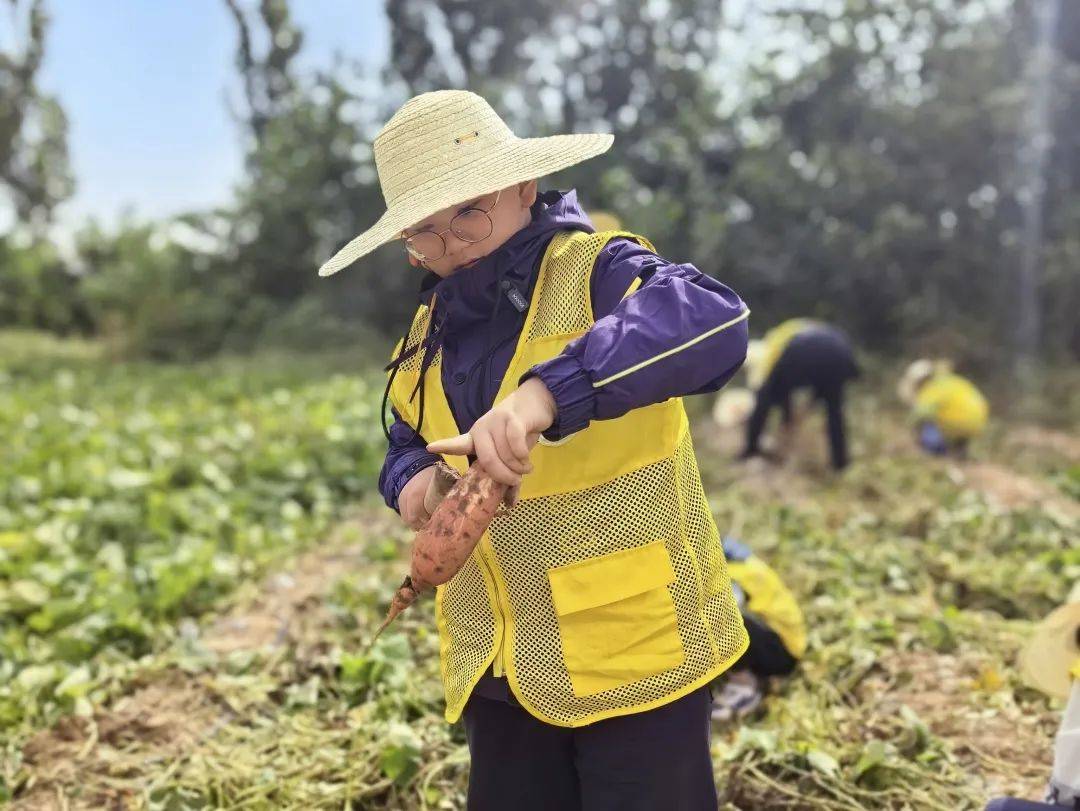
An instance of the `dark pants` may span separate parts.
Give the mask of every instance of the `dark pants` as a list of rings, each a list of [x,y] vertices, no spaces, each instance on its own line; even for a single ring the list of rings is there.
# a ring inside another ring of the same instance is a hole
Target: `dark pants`
[[[718,803],[710,754],[710,690],[706,687],[654,710],[604,720],[575,729],[552,726],[536,719],[516,704],[473,695],[464,709],[464,722],[471,758],[468,798],[468,811],[716,811]]]
[[[792,419],[791,396],[797,389],[810,389],[816,399],[824,404],[827,415],[827,428],[832,464],[836,470],[844,468],[849,462],[843,412],[843,392],[845,383],[859,374],[850,345],[842,332],[830,327],[815,327],[795,336],[785,349],[757,393],[755,406],[748,423],[744,457],[758,454],[758,442],[772,408],[780,407],[786,424]]]

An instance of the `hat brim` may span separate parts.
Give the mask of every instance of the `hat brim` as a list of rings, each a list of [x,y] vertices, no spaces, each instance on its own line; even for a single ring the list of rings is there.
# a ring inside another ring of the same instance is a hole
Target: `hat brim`
[[[1020,656],[1021,674],[1030,685],[1050,695],[1061,697],[1068,697],[1071,682],[1070,673],[1080,655],[1080,602],[1072,602],[1059,607],[1038,624]]]
[[[451,173],[434,177],[389,208],[373,226],[349,242],[319,269],[319,276],[332,275],[384,244],[398,237],[403,230],[449,206],[558,171],[602,154],[610,148],[614,140],[611,134],[592,133],[551,136],[542,138],[513,138],[477,160]]]

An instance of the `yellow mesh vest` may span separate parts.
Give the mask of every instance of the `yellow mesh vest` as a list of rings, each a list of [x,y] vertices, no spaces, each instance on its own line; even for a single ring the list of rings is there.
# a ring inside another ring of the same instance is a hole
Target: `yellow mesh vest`
[[[671,399],[612,420],[598,421],[560,443],[539,443],[532,453],[533,472],[524,479],[519,503],[510,513],[495,520],[462,570],[436,596],[447,721],[456,721],[477,681],[489,665],[504,671],[515,697],[537,718],[559,726],[582,726],[598,720],[662,706],[709,682],[740,657],[749,643],[732,591],[718,534],[701,483],[681,399]],[[597,255],[611,238],[624,235],[652,248],[642,237],[617,231],[594,234],[566,231],[553,238],[543,258],[526,322],[496,401],[503,399],[533,364],[552,358],[593,324],[589,281]],[[441,386],[440,358],[436,358],[424,382],[426,402],[422,435],[429,441],[459,434]],[[419,372],[419,359],[401,366],[390,395],[401,418],[415,426],[418,400],[408,401]],[[420,308],[408,339],[410,346],[425,334],[429,312]],[[447,461],[464,471],[468,460],[456,456]]]

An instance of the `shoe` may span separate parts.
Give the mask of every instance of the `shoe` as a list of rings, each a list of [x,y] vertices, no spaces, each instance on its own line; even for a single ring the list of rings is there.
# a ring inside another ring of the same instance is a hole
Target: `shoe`
[[[743,719],[755,711],[761,704],[764,694],[761,680],[750,671],[740,670],[727,677],[713,701],[712,719],[717,722],[726,723]]]

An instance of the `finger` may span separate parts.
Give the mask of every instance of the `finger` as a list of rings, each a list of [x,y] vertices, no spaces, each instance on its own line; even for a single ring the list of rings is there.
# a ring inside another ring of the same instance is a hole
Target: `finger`
[[[462,434],[455,437],[433,442],[427,445],[427,451],[434,454],[447,455],[468,456],[474,454],[474,441],[470,434]]]
[[[508,508],[511,508],[516,505],[520,495],[520,484],[512,487],[508,490],[504,500]]]
[[[531,472],[533,467],[529,460],[529,446],[524,425],[520,419],[511,418],[508,422],[506,428],[507,441],[514,455],[522,462],[524,467],[521,472],[526,473]]]
[[[502,420],[493,426],[492,435],[497,453],[504,464],[514,472],[520,475],[528,472],[528,459],[526,454],[525,459],[519,459],[517,454],[511,446],[508,435],[510,420]]]
[[[520,483],[521,477],[505,465],[500,458],[495,447],[494,441],[488,432],[482,430],[474,439],[476,456],[479,462],[486,472],[494,478],[497,482],[511,486]]]

